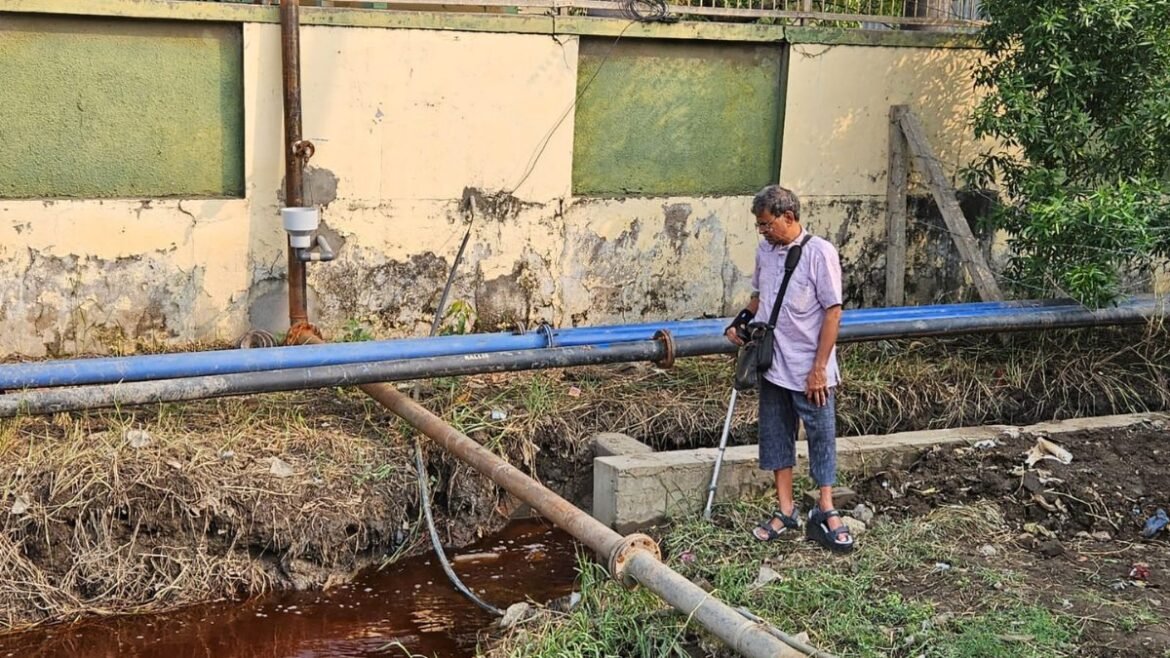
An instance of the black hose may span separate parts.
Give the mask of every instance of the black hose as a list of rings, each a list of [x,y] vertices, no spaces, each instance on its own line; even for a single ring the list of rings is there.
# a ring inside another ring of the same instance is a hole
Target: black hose
[[[427,475],[422,456],[421,440],[415,435],[414,444],[416,471],[419,487],[420,503],[423,509],[433,549],[445,574],[458,591],[468,598],[477,606],[495,616],[504,616],[504,611],[481,599],[464,584],[451,567],[441,543],[432,515]],[[448,274],[445,285],[436,308],[430,331],[430,337],[436,335],[444,313],[450,290],[470,237],[472,228],[469,224]],[[417,401],[419,397],[419,386],[416,382],[411,395]],[[474,206],[474,199],[469,202]]]
[[[427,478],[422,456],[421,444],[416,438],[414,446],[416,468],[418,473],[420,499],[424,512],[431,540],[442,567],[449,580],[457,589],[480,608],[496,616],[504,616],[504,611],[481,599],[462,583],[451,567],[442,549],[441,542],[435,526],[429,502],[429,488],[427,484]]]
[[[0,395],[0,418],[22,414],[47,414],[68,411],[129,406],[316,388],[347,386],[438,377],[640,361],[657,361],[665,356],[664,344],[658,341],[634,341],[606,346],[580,346],[457,355],[350,364],[111,384],[39,389]],[[675,356],[680,357],[734,351],[734,347],[721,336],[675,339]]]

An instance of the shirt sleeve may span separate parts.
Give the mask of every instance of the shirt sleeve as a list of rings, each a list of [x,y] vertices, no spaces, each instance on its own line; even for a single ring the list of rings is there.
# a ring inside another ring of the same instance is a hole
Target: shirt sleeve
[[[822,308],[828,308],[843,304],[842,281],[842,272],[838,252],[832,245],[826,243],[826,249],[819,250],[819,257],[815,263],[815,282],[817,298]]]
[[[755,253],[755,261],[751,281],[752,291],[756,293],[760,292],[760,252],[758,247]]]

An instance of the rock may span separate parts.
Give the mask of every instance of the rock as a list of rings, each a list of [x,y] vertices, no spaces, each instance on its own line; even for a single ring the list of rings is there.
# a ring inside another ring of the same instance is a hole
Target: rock
[[[233,450],[226,449],[219,452],[219,457],[221,460],[228,461],[232,460],[236,454]]]
[[[849,529],[851,534],[856,538],[866,533],[868,528],[866,523],[858,519],[846,516],[847,517],[843,517],[843,521]]]
[[[763,586],[772,581],[781,579],[781,575],[774,570],[769,566],[765,564],[760,566],[756,580],[749,586],[749,589],[756,589]]]
[[[140,449],[145,447],[151,443],[152,437],[150,433],[144,430],[138,429],[129,429],[124,432],[123,437],[127,444],[131,447],[136,449]]]
[[[858,500],[858,496],[856,492],[846,487],[833,487],[832,492],[834,505],[839,509],[847,509],[855,505]],[[804,496],[805,508],[812,509],[818,505],[820,497],[820,490],[810,490],[805,492]]]
[[[989,544],[982,544],[977,550],[978,554],[983,557],[988,558],[992,557],[996,555],[998,551],[995,547]]]
[[[272,457],[270,460],[270,467],[269,471],[272,476],[279,478],[286,478],[295,475],[295,472],[291,466],[277,457]]]
[[[1059,556],[1065,553],[1065,549],[1061,542],[1055,539],[1049,539],[1051,540],[1041,542],[1035,550],[1042,555],[1050,558]]]
[[[853,509],[850,514],[854,519],[858,520],[867,525],[868,525],[874,520],[874,512],[863,503],[858,503]]]
[[[1092,533],[1091,537],[1095,540],[1099,542],[1108,542],[1113,539],[1112,535],[1108,532],[1104,531],[1099,531]]]
[[[508,607],[503,616],[499,621],[499,626],[505,629],[509,628],[529,617],[531,612],[531,607],[528,603],[522,602],[512,604]]]
[[[1006,440],[1013,440],[1017,439],[1021,436],[1021,432],[1019,428],[1015,427],[1008,427],[1003,430],[999,435]]]
[[[1023,477],[1021,484],[1022,487],[1031,493],[1038,493],[1043,491],[1044,487],[1040,480],[1038,475],[1034,472],[1028,472]]]
[[[17,495],[11,509],[11,514],[16,515],[22,515],[26,513],[30,506],[29,500],[22,495]]]

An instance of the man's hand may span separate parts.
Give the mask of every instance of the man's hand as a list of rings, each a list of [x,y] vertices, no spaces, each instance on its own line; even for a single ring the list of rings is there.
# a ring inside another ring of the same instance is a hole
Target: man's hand
[[[729,341],[738,346],[742,346],[746,343],[739,337],[736,327],[732,326],[725,329],[725,335]]]
[[[753,320],[759,300],[753,299],[751,303],[745,308],[739,312],[728,327],[725,328],[725,334],[732,343],[738,346],[743,346],[745,342],[744,338],[740,335],[741,331],[746,336],[748,324]]]
[[[809,375],[806,383],[805,394],[808,399],[814,404],[819,407],[825,406],[828,402],[829,394],[827,380],[826,370],[824,366],[818,367],[814,366]]]

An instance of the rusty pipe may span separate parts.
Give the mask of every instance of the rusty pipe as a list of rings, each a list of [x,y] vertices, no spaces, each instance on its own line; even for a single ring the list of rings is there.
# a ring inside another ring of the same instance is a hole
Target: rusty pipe
[[[361,389],[388,409],[408,422],[449,452],[537,510],[544,516],[607,559],[611,576],[629,585],[642,584],[683,613],[693,618],[735,650],[749,658],[797,658],[805,655],[772,634],[763,625],[746,619],[731,607],[661,563],[656,543],[645,535],[636,534],[623,537],[525,474],[388,384],[364,384]]]
[[[289,207],[300,207],[304,205],[303,175],[304,164],[303,151],[300,147],[302,136],[302,114],[300,77],[299,2],[295,0],[283,0],[280,4],[284,119],[285,205]],[[292,245],[290,236],[287,251],[288,295],[290,327],[308,323],[306,268]]]

